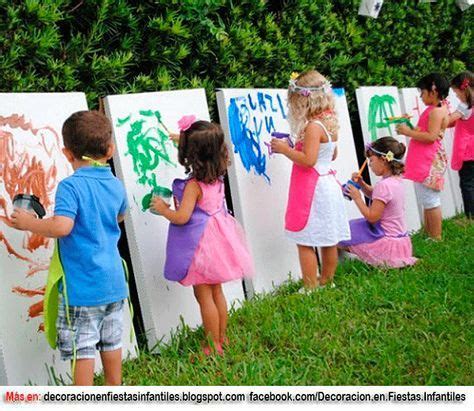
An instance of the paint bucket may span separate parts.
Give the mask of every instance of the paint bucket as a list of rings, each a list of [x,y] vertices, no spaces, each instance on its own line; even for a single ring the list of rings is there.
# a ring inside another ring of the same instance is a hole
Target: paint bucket
[[[162,199],[165,203],[170,204],[172,195],[172,191],[170,189],[163,187],[160,186],[155,188],[152,191],[152,197],[158,197]],[[161,215],[150,207],[150,212],[156,215]]]
[[[37,217],[41,219],[45,216],[46,212],[43,206],[40,202],[39,198],[34,195],[24,194],[17,194],[13,200],[13,207],[23,209],[31,213],[34,213]]]
[[[358,189],[361,189],[361,186],[357,183],[352,180],[348,180],[348,182],[347,183],[342,185],[343,196],[350,201],[352,201],[352,199],[348,194],[348,190],[347,192],[346,188],[349,184],[352,185]]]

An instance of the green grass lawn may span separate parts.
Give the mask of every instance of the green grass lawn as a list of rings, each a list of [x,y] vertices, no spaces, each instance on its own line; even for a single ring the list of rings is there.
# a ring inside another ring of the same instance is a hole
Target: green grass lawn
[[[369,267],[359,261],[348,261],[338,267],[336,278],[337,288],[318,291],[308,296],[298,294],[299,282],[288,282],[271,294],[257,297],[230,314],[228,331],[231,344],[223,357],[202,358],[199,343],[203,337],[202,330],[192,331],[185,328],[158,356],[143,352],[138,359],[124,362],[123,372],[124,384],[131,385],[473,385],[473,317],[474,225],[462,217],[443,222],[443,243],[427,242],[420,233],[413,237],[415,255],[421,259],[417,266],[399,270],[381,270]],[[102,377],[98,377],[96,383],[102,383]]]

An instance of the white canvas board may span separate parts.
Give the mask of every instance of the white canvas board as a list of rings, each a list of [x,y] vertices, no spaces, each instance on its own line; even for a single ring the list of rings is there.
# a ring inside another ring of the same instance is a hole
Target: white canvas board
[[[177,283],[166,280],[163,275],[168,227],[168,221],[143,208],[143,201],[155,185],[171,189],[172,181],[176,178],[186,178],[184,169],[177,161],[177,149],[169,139],[169,132],[178,132],[177,122],[185,115],[193,115],[202,120],[209,120],[209,113],[204,89],[171,91],[109,96],[104,99],[106,113],[112,122],[116,148],[114,163],[117,173],[124,182],[130,207],[125,222],[127,236],[148,344],[151,349],[160,341],[167,342],[181,324],[181,317],[186,324],[193,327],[201,323],[199,308],[193,294],[192,287],[184,287]],[[244,299],[242,281],[236,281],[224,284],[224,292],[230,305]]]
[[[420,94],[417,88],[404,88],[400,90],[400,97],[404,113],[406,113],[412,116],[410,120],[412,124],[416,127],[421,114],[426,108],[420,96]],[[441,206],[443,218],[449,218],[455,215],[457,211],[457,207],[455,197],[455,188],[452,182],[452,171],[449,166],[445,174],[445,181],[444,188],[441,192]],[[446,151],[448,158],[448,162],[450,165],[452,148],[452,131],[446,131],[442,144]],[[422,213],[422,208],[420,203],[419,206],[420,213]]]
[[[74,112],[88,109],[84,93],[0,93],[0,272],[3,286],[0,292],[1,315],[0,324],[5,378],[9,385],[20,385],[29,383],[46,385],[56,383],[54,375],[69,384],[70,363],[59,360],[59,351],[50,349],[43,332],[39,331],[42,320],[42,301],[49,263],[55,241],[10,228],[9,217],[13,211],[13,199],[16,194],[33,194],[39,197],[47,212],[46,217],[53,216],[55,195],[59,181],[70,175],[73,171],[62,152],[63,146],[61,132],[63,122]],[[125,322],[124,339],[125,354],[134,352],[133,344],[128,342],[131,324],[129,313]]]
[[[361,87],[356,90],[356,95],[364,141],[365,143],[369,143],[381,137],[390,136],[406,144],[407,142],[406,137],[397,135],[394,125],[387,121],[386,118],[401,115],[400,105],[398,91],[397,87]],[[407,228],[410,233],[421,229],[421,217],[419,212],[418,205],[413,183],[408,180],[404,181],[406,199],[405,203]],[[373,186],[379,178],[369,169],[370,178]]]
[[[271,132],[289,133],[289,126],[287,118],[287,91],[282,89],[223,89],[218,91],[217,98],[220,120],[225,132],[231,155],[232,166],[229,173],[229,179],[235,213],[237,218],[243,225],[254,257],[256,268],[256,275],[253,281],[253,287],[256,292],[268,291],[288,279],[289,274],[294,278],[301,277],[296,247],[292,242],[286,239],[284,232],[284,222],[292,163],[286,158],[277,154],[270,154],[268,146],[272,138]],[[340,182],[345,182],[358,167],[356,154],[344,90],[335,89],[336,105],[340,123],[338,157],[334,165]],[[348,216],[353,218],[361,217],[355,205],[347,201]]]

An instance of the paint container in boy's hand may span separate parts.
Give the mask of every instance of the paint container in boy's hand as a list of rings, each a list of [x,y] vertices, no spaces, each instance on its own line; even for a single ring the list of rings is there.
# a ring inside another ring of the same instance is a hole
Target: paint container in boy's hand
[[[158,197],[162,199],[165,203],[170,204],[172,195],[172,191],[169,189],[164,187],[158,186],[152,190],[152,197]],[[160,215],[159,213],[150,207],[150,212],[156,215]]]
[[[347,183],[342,185],[343,196],[350,201],[352,201],[352,198],[349,196],[347,187],[349,184],[357,188],[357,189],[361,189],[361,186],[357,183],[352,180],[348,180],[348,182]]]
[[[23,209],[31,213],[34,213],[37,217],[41,219],[45,216],[46,212],[43,206],[40,202],[39,198],[34,195],[24,194],[17,194],[13,200],[13,207]]]

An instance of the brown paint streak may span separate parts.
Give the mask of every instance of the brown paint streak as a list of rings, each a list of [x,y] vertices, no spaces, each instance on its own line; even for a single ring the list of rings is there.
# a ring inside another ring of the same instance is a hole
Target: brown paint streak
[[[7,117],[0,116],[0,181],[5,188],[6,198],[0,196],[0,222],[12,227],[11,220],[8,214],[8,204],[12,205],[14,196],[19,193],[36,195],[47,210],[52,205],[51,196],[57,185],[58,170],[55,161],[55,156],[62,153],[59,134],[50,126],[36,128],[22,116],[14,114]],[[23,147],[15,141],[13,133],[2,128],[8,126],[11,130],[18,129],[30,132],[38,138],[34,147],[41,150],[51,159],[52,165],[47,168],[36,156],[32,156],[31,145]],[[30,263],[27,273],[27,278],[39,272],[48,270],[49,265],[42,262],[35,262],[16,251],[7,239],[2,231],[0,231],[0,243],[4,243],[8,253],[18,259]],[[31,233],[25,232],[23,247],[31,253],[42,246],[47,247],[50,243],[50,239]],[[39,295],[44,295],[45,287],[32,290],[17,286],[11,290],[15,293],[30,298]],[[28,310],[29,318],[35,318],[43,314],[43,300],[31,305]],[[44,325],[40,324],[37,332],[44,331]],[[54,140],[47,139],[48,132],[52,133]]]
[[[32,260],[19,254],[19,253],[15,251],[11,245],[5,237],[3,233],[3,232],[0,231],[0,242],[4,242],[5,245],[7,249],[8,253],[13,255],[17,258],[21,260],[29,262],[35,264]]]
[[[34,304],[29,307],[28,314],[30,318],[35,318],[43,314],[44,302],[44,300],[42,300]]]
[[[36,295],[44,295],[45,293],[45,287],[44,287],[37,289],[32,290],[23,288],[18,286],[13,288],[12,291],[13,292],[20,295],[28,297],[32,297]]]

